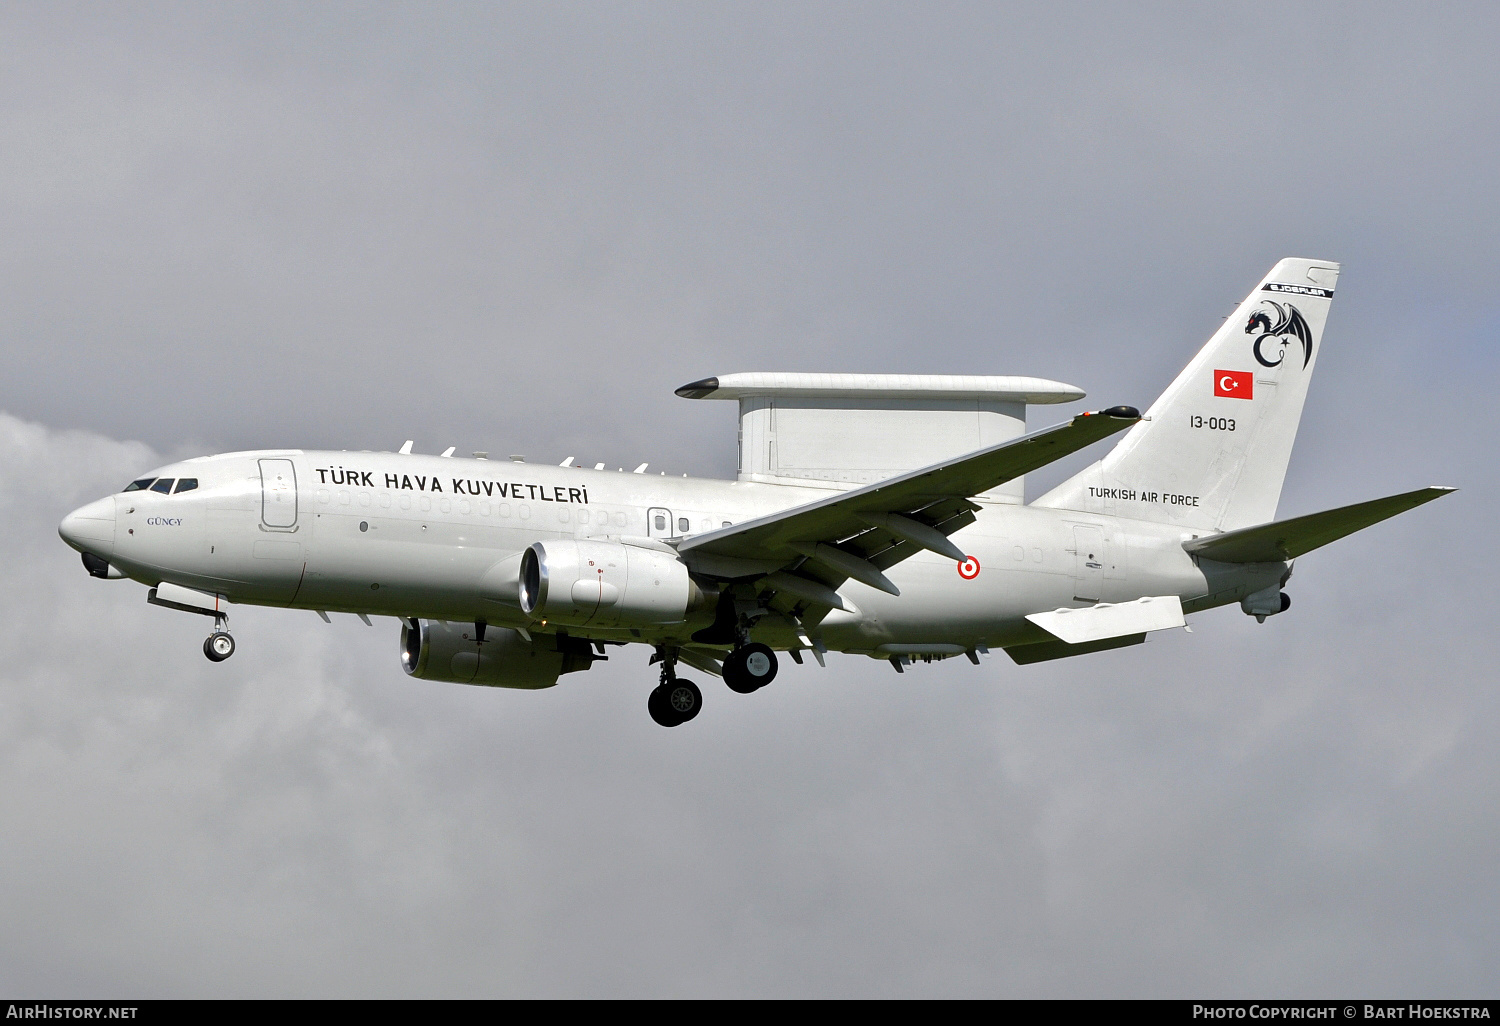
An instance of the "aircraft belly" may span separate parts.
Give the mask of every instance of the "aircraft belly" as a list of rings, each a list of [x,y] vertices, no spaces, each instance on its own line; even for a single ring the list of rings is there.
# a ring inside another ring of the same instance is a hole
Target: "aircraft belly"
[[[893,597],[862,587],[850,596],[866,616],[862,631],[842,631],[848,643],[862,650],[870,643],[943,643],[999,645],[1018,634],[1025,635],[1030,625],[1023,619],[1029,612],[1072,604],[1072,577],[1042,569],[984,568],[980,557],[981,573],[968,582],[959,577],[952,561],[908,569],[898,582],[903,596]]]

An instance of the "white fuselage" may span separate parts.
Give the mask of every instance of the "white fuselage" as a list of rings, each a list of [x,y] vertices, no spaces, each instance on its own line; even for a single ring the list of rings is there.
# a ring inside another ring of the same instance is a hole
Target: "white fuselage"
[[[521,611],[516,594],[519,554],[534,542],[567,539],[673,538],[707,532],[835,494],[838,489],[638,474],[522,463],[387,453],[268,451],[205,457],[160,468],[153,477],[197,479],[196,489],[172,495],[146,490],[116,494],[75,513],[92,523],[89,546],[124,575],[153,586],[166,582],[226,596],[231,602],[537,628]],[[859,612],[835,610],[816,627],[815,640],[831,650],[879,655],[931,646],[996,647],[1039,640],[1027,613],[1149,596],[1178,595],[1188,612],[1230,602],[1277,582],[1285,564],[1228,565],[1194,561],[1181,547],[1194,533],[1177,526],[1106,515],[981,501],[977,521],[952,537],[978,564],[977,576],[961,575],[953,560],[924,550],[887,570],[902,594],[891,596],[851,580],[838,590]],[[573,631],[600,640],[682,643],[707,620],[674,625]],[[755,638],[777,648],[799,647],[799,628],[787,618],[765,617],[755,626]],[[294,477],[280,495],[271,495],[266,460]]]

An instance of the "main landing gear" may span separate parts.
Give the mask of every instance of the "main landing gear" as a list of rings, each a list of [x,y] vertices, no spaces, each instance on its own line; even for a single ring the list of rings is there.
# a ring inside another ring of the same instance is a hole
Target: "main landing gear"
[[[662,662],[661,681],[648,697],[648,711],[655,722],[664,727],[673,727],[693,719],[701,709],[702,695],[697,685],[676,676],[677,651],[671,648],[660,648],[653,660]],[[778,669],[777,657],[769,646],[759,643],[747,643],[735,648],[723,661],[722,672],[725,683],[731,690],[743,694],[752,693],[774,680]]]
[[[778,665],[775,653],[769,646],[759,643],[749,643],[735,649],[725,658],[722,668],[723,678],[729,689],[742,694],[749,694],[770,683],[777,675]]]
[[[205,641],[203,647],[204,654],[210,661],[221,662],[229,658],[235,652],[235,642],[227,627],[227,617],[216,617],[214,632]]]
[[[693,682],[677,677],[675,673],[676,651],[668,651],[661,654],[662,667],[660,684],[648,696],[648,712],[656,723],[665,727],[674,727],[693,719],[701,711],[702,697],[700,689]]]

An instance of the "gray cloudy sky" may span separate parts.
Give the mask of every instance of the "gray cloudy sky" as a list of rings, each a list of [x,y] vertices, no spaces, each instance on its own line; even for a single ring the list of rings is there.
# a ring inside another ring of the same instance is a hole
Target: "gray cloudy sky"
[[[41,996],[340,995],[1495,995],[1500,978],[1500,761],[1495,588],[1483,554],[1499,498],[1488,416],[1496,377],[1500,20],[1493,6],[860,4],[5,5],[0,13],[0,555],[0,824],[0,992]],[[139,585],[92,581],[54,533],[60,515],[171,455],[250,447],[482,449],[701,473],[733,473],[733,407],[674,399],[671,388],[707,374],[756,369],[1030,373],[1080,384],[1096,404],[1147,403],[1281,255],[1338,258],[1345,269],[1281,508],[1291,515],[1438,482],[1464,491],[1298,562],[1292,613],[1261,626],[1230,608],[1143,647],[1042,666],[943,664],[905,674],[853,657],[797,669],[748,699],[714,686],[692,727],[665,732],[647,720],[644,650],[534,695],[410,681],[399,672],[394,625],[250,608],[235,615],[240,654],[220,667],[203,660],[199,619],[146,606]]]

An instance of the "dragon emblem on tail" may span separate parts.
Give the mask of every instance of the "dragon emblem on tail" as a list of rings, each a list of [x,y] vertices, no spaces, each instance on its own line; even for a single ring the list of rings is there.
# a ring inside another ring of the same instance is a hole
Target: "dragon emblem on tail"
[[[1250,317],[1245,329],[1246,334],[1258,334],[1253,345],[1253,353],[1258,362],[1266,367],[1275,367],[1282,363],[1287,346],[1293,337],[1300,342],[1304,352],[1304,368],[1310,362],[1313,346],[1311,329],[1301,312],[1293,305],[1263,299],[1260,307]],[[1274,341],[1280,339],[1281,347],[1274,360],[1268,359],[1262,350],[1262,345],[1268,340]]]

